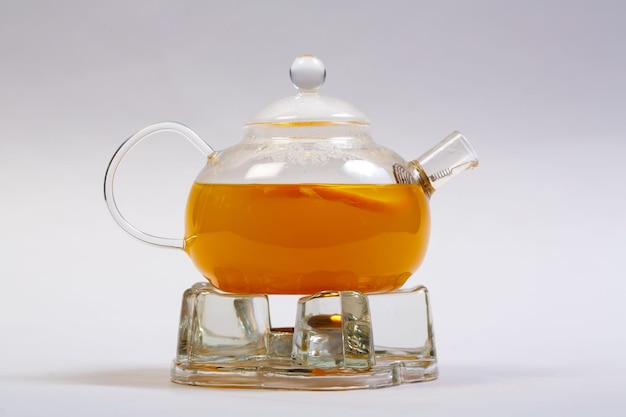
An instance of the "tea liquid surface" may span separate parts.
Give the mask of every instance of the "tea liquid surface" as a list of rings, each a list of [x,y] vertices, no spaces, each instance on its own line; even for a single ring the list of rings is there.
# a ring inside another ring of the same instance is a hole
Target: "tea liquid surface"
[[[206,184],[194,183],[189,197],[186,215],[185,250],[203,275],[217,288],[231,293],[310,294],[324,290],[355,290],[363,292],[388,291],[399,288],[418,267],[425,255],[430,227],[428,200],[420,186],[415,184],[364,185],[358,184]]]

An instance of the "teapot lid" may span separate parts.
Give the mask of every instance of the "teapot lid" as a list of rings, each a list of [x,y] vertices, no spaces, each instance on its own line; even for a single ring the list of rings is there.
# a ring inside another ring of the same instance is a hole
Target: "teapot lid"
[[[262,109],[247,123],[248,125],[261,124],[284,125],[289,126],[307,124],[327,124],[344,123],[366,125],[370,124],[368,118],[359,110],[350,104],[332,97],[318,95],[317,91],[324,83],[326,76],[326,70],[322,60],[312,55],[303,55],[295,59],[292,64],[290,70],[291,81],[298,91],[296,95],[279,100]]]

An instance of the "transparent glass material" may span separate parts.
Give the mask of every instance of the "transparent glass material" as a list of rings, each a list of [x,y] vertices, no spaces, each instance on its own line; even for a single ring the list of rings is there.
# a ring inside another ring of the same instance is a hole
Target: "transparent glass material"
[[[271,328],[268,298],[264,295],[243,295],[225,294],[205,283],[198,283],[184,293],[180,323],[177,355],[171,370],[172,381],[183,384],[205,386],[263,388],[302,390],[338,390],[376,388],[435,379],[438,375],[437,364],[427,288],[420,286],[412,289],[381,294],[366,295],[355,291],[337,292],[323,292],[299,299],[293,328]]]
[[[465,171],[475,168],[478,164],[478,157],[466,138],[459,132],[455,131],[438,144],[416,160],[408,164],[415,169],[415,175],[422,177],[427,193],[431,194],[456,176]]]
[[[433,192],[459,173],[477,165],[475,154],[463,136],[456,132],[422,157],[408,162],[394,152],[372,141],[369,122],[363,113],[347,102],[317,94],[327,75],[323,63],[314,56],[302,56],[295,60],[289,72],[297,94],[277,101],[258,112],[244,127],[243,140],[238,144],[216,152],[186,126],[171,122],[149,126],[129,138],[113,156],[104,179],[105,199],[114,218],[125,231],[140,240],[158,246],[184,250],[204,277],[215,287],[230,293],[311,294],[326,290],[372,293],[397,290],[419,267],[425,256],[430,232],[430,214],[428,200]],[[115,202],[115,174],[125,155],[141,141],[161,131],[177,131],[207,156],[207,163],[192,184],[185,215],[185,235],[181,238],[156,236],[139,229],[126,220]]]
[[[245,360],[266,356],[266,337],[270,328],[267,296],[245,296],[205,291],[206,285],[197,284],[185,293],[184,302],[194,304],[184,306],[181,321],[179,340],[184,341],[178,345],[178,358],[185,358],[196,363],[205,361],[212,362],[218,362],[226,356],[240,360]],[[185,315],[187,311],[193,311],[194,318],[190,321]],[[194,334],[193,338],[188,338],[187,334]],[[197,297],[198,292],[203,296]]]
[[[339,366],[354,368],[369,368],[375,364],[371,323],[368,300],[364,294],[353,291],[322,292],[309,297],[302,298],[299,302],[294,335],[292,357],[296,363],[321,368],[331,368]]]

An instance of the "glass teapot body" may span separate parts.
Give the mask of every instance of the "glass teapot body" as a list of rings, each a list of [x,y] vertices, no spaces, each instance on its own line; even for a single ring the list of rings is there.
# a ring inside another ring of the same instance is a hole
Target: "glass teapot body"
[[[316,124],[269,126],[246,126],[243,142],[211,156],[192,187],[186,210],[184,249],[202,274],[216,287],[226,292],[311,294],[323,290],[357,290],[363,292],[389,291],[400,287],[418,267],[425,255],[430,227],[428,196],[420,182],[397,183],[394,166],[407,166],[402,157],[370,140],[369,126]]]

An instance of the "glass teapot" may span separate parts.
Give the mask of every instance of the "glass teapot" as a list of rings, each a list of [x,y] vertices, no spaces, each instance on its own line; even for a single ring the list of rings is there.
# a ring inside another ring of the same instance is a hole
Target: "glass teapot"
[[[460,173],[477,166],[479,160],[465,137],[456,131],[422,156],[408,162],[392,151],[375,143],[371,138],[369,121],[364,114],[348,103],[317,94],[326,77],[325,67],[318,57],[307,55],[296,58],[290,69],[291,80],[298,91],[296,95],[275,102],[257,113],[244,127],[243,139],[239,144],[216,152],[188,127],[174,122],[156,123],[136,133],[120,146],[107,168],[104,187],[107,205],[117,223],[133,237],[153,245],[184,250],[204,277],[216,288],[224,292],[243,294],[311,294],[325,290],[353,290],[367,293],[391,291],[400,287],[417,269],[425,256],[430,230],[429,199],[433,192]],[[159,237],[141,231],[125,219],[115,203],[114,182],[116,170],[128,151],[139,142],[160,131],[176,131],[209,157],[206,166],[201,170],[191,188],[185,215],[185,237],[181,239]]]

